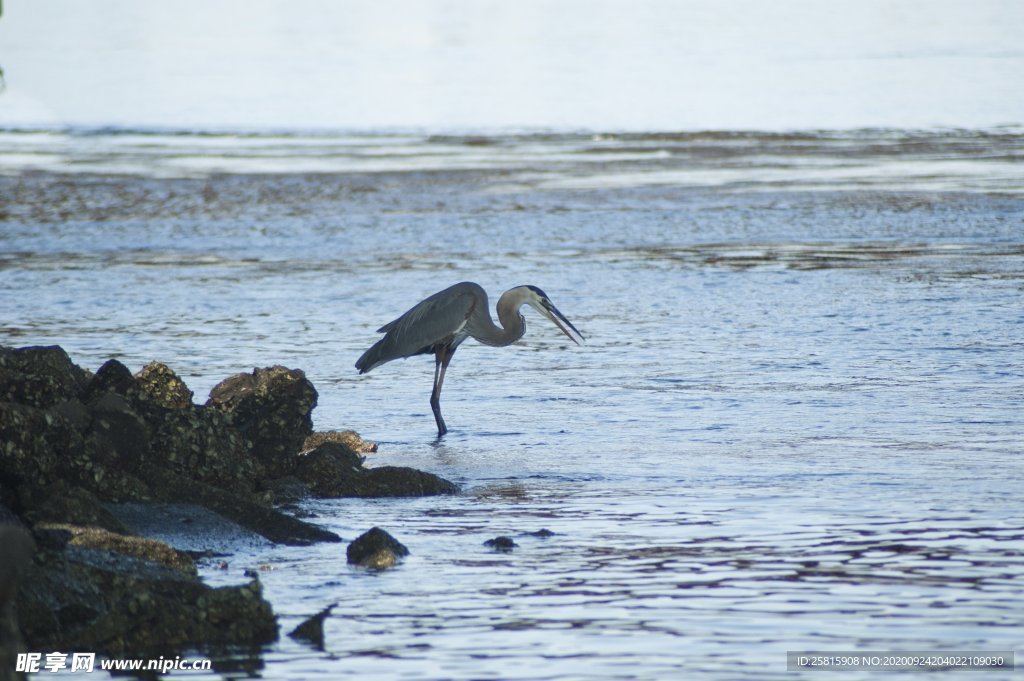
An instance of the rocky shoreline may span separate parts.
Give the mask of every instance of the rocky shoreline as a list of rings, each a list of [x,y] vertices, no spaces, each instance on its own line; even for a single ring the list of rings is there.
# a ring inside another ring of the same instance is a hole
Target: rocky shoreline
[[[376,448],[351,432],[313,433],[311,414],[319,396],[302,371],[276,366],[230,376],[215,387],[205,405],[194,404],[192,392],[168,366],[153,362],[135,374],[113,358],[93,372],[76,366],[60,346],[12,348],[0,346],[0,680],[14,668],[13,657],[23,650],[88,651],[110,656],[157,656],[195,650],[212,655],[224,650],[256,650],[279,637],[277,621],[256,576],[248,584],[213,589],[196,577],[195,561],[203,553],[179,551],[156,539],[139,535],[139,526],[161,529],[161,510],[173,506],[176,517],[193,512],[238,526],[275,544],[302,545],[341,541],[337,535],[286,512],[301,498],[411,496],[458,493],[457,485],[429,473],[402,467],[364,467],[364,454]]]

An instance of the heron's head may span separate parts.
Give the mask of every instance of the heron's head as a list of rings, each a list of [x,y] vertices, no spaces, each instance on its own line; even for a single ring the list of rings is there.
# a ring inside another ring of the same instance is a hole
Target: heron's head
[[[585,339],[576,328],[554,305],[546,294],[536,286],[527,285],[520,288],[525,289],[523,302],[528,304],[550,320],[568,337],[577,345]]]

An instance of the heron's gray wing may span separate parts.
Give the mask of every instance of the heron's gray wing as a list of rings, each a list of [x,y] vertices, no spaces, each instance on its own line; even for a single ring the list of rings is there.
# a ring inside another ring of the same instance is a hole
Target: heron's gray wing
[[[481,287],[470,282],[463,282],[435,294],[423,300],[398,318],[380,328],[378,332],[387,334],[362,355],[355,366],[363,373],[391,360],[428,352],[432,346],[450,339],[463,330],[469,317],[478,305],[482,305],[486,311],[486,294]]]

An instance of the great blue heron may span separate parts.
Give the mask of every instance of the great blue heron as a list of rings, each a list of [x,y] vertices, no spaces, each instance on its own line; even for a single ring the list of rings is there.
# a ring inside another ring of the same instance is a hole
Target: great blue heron
[[[459,345],[470,336],[487,345],[499,347],[510,345],[525,334],[525,321],[519,309],[528,304],[549,319],[567,336],[577,344],[584,338],[573,325],[553,304],[541,289],[528,285],[515,287],[502,294],[496,306],[500,327],[495,325],[489,314],[487,292],[474,282],[461,282],[430,296],[393,321],[380,328],[377,332],[387,334],[365,352],[354,365],[362,374],[378,366],[395,359],[430,353],[435,355],[435,376],[430,402],[437,425],[439,438],[448,431],[440,410],[439,398],[447,367]]]

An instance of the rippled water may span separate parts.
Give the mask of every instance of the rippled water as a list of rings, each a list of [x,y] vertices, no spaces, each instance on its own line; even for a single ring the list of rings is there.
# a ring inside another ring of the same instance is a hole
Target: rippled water
[[[157,358],[177,369],[202,400],[211,386],[230,373],[277,363],[303,368],[319,390],[317,429],[354,428],[382,445],[369,463],[412,465],[460,482],[462,496],[408,500],[332,500],[307,503],[316,521],[349,539],[377,524],[404,542],[413,553],[401,568],[377,575],[346,567],[343,545],[241,551],[224,571],[206,565],[203,575],[216,584],[243,581],[242,570],[256,565],[285,632],[333,602],[322,653],[284,636],[259,662],[266,678],[333,678],[348,674],[408,678],[817,678],[786,671],[786,650],[1020,650],[1024,616],[1024,411],[1024,200],[1020,135],[1012,131],[920,133],[866,130],[856,133],[473,137],[340,137],[126,136],[100,145],[95,135],[9,134],[0,158],[0,341],[9,344],[61,343],[85,367],[117,355],[134,370]],[[379,327],[423,297],[459,280],[477,280],[493,295],[522,282],[541,286],[588,339],[578,348],[530,311],[526,338],[508,349],[464,344],[449,369],[442,402],[451,432],[438,443],[428,403],[433,363],[419,357],[358,376],[352,365]],[[511,554],[493,553],[482,543],[509,534],[520,546]]]

